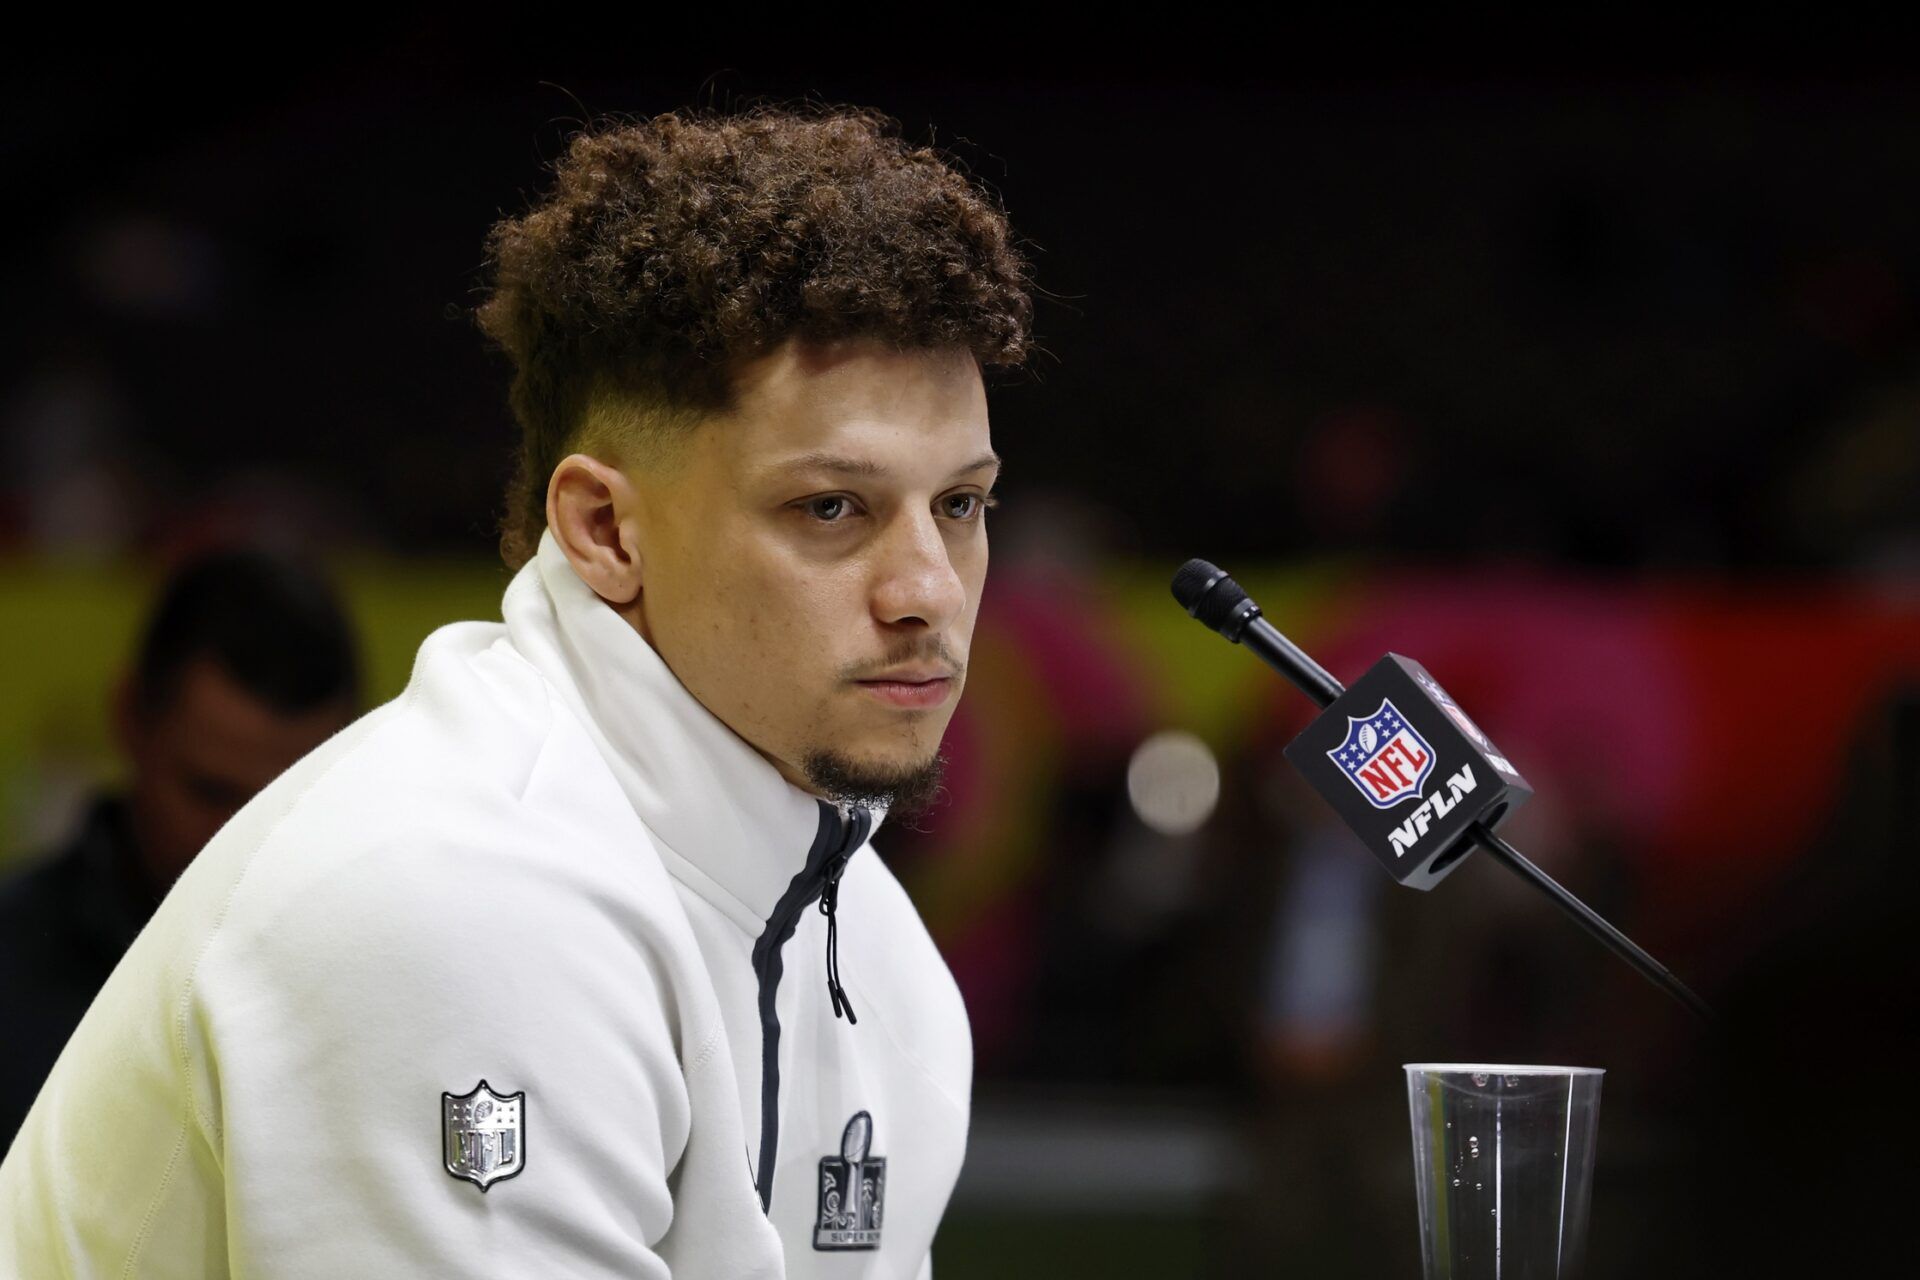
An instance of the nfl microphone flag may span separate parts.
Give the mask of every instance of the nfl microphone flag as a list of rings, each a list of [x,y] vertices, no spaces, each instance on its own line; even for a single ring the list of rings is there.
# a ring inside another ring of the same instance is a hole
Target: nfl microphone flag
[[[1545,895],[1585,931],[1698,1016],[1710,1019],[1711,1009],[1666,967],[1535,865],[1492,829],[1533,792],[1515,768],[1422,666],[1391,653],[1348,689],[1264,619],[1261,609],[1233,579],[1208,561],[1193,559],[1182,566],[1172,581],[1173,596],[1191,616],[1233,643],[1244,644],[1324,710],[1283,752],[1398,882],[1424,891],[1441,881],[1476,845]]]
[[[1533,793],[1521,775],[1418,662],[1390,653],[1336,699],[1285,749],[1284,755],[1337,812],[1399,883],[1429,890],[1462,861],[1475,845],[1474,825],[1490,829]]]

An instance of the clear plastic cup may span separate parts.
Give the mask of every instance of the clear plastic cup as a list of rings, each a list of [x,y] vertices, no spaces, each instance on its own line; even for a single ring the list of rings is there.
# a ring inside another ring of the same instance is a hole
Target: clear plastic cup
[[[1486,1064],[1420,1063],[1406,1065],[1425,1280],[1534,1280],[1582,1275],[1602,1072],[1596,1068]]]

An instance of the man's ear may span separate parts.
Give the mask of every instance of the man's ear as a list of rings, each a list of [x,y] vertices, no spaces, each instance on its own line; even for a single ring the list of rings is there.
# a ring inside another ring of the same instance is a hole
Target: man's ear
[[[618,607],[628,605],[638,597],[642,587],[642,563],[639,546],[638,495],[630,479],[621,470],[584,454],[574,453],[561,460],[550,477],[546,509],[547,525],[577,573],[599,596]]]

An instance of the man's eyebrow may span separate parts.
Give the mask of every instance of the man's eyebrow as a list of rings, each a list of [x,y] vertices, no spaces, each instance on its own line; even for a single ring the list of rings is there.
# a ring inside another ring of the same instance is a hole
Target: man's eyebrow
[[[960,475],[991,467],[998,471],[1003,465],[1003,461],[997,453],[990,451],[959,469],[953,474]]]
[[[821,452],[813,452],[794,457],[784,464],[785,470],[820,470],[872,478],[882,478],[888,474],[887,468],[871,460]],[[953,474],[962,475],[989,467],[1000,468],[1003,460],[995,453],[990,451],[958,469]]]

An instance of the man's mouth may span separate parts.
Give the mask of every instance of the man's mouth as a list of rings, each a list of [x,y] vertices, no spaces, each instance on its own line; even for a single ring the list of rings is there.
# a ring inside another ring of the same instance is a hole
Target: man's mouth
[[[941,705],[951,696],[955,681],[953,671],[943,667],[900,668],[878,677],[856,681],[857,685],[887,705],[908,709],[927,709]]]

